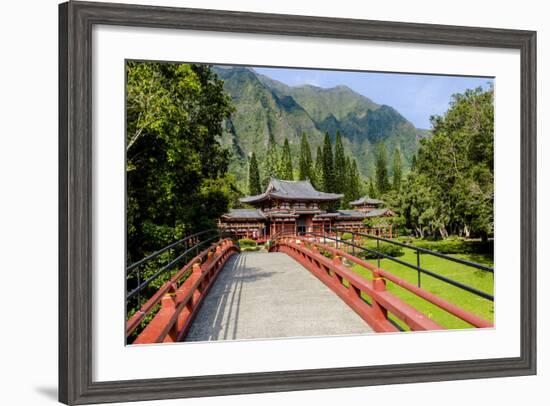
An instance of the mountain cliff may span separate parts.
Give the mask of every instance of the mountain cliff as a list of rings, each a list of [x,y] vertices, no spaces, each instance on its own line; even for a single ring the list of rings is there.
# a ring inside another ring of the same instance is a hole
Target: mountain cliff
[[[417,129],[397,111],[390,106],[377,104],[368,98],[345,86],[338,86],[331,88],[322,88],[310,85],[296,86],[289,86],[244,67],[215,66],[213,69],[224,82],[224,89],[232,98],[235,110],[227,124],[223,143],[230,146],[233,152],[230,169],[241,183],[246,182],[247,156],[253,152],[257,155],[261,165],[271,133],[280,146],[288,138],[293,156],[297,157],[302,132],[306,133],[314,156],[318,146],[321,145],[323,134],[328,132],[333,141],[337,130],[341,132],[346,153],[356,158],[361,176],[366,177],[373,174],[374,145],[382,140],[390,153],[395,148],[399,148],[403,156],[405,169],[409,166],[412,156],[416,151],[418,140],[427,134],[426,130]]]

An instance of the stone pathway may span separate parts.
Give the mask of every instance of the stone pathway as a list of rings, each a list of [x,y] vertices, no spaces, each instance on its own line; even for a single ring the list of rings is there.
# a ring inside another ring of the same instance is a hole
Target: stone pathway
[[[301,265],[283,253],[244,252],[230,258],[206,297],[185,341],[201,341],[267,338],[363,334],[373,331],[368,324],[364,321],[334,293]]]

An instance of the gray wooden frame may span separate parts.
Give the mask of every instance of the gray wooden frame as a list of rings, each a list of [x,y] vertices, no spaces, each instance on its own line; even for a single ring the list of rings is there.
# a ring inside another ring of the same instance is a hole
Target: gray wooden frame
[[[419,24],[284,15],[78,2],[70,2],[59,5],[59,401],[69,404],[77,404],[253,393],[479,378],[536,374],[536,70],[536,32],[529,31]],[[518,358],[485,359],[461,361],[291,371],[105,382],[92,382],[91,364],[93,347],[91,339],[92,301],[92,165],[91,34],[93,24],[287,35],[432,44],[519,49],[521,56],[521,211],[521,268],[521,354]]]

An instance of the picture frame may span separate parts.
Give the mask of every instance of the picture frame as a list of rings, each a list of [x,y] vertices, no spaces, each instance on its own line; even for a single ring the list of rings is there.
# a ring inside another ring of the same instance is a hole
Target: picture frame
[[[70,2],[59,5],[59,400],[66,404],[78,404],[145,400],[362,386],[527,375],[536,374],[536,32],[530,31],[303,16],[81,2]],[[520,303],[520,357],[357,367],[313,369],[168,378],[97,382],[92,377],[93,346],[92,341],[92,265],[94,258],[92,247],[92,101],[92,26],[105,25],[178,29],[255,34],[271,34],[306,37],[496,48],[519,50],[521,61],[521,152],[521,190]]]

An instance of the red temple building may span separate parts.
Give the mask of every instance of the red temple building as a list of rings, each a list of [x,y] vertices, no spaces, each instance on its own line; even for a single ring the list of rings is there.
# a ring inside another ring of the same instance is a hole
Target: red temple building
[[[376,207],[366,209],[363,203],[357,204],[358,208],[353,210],[340,210],[328,212],[326,207],[339,201],[344,195],[318,191],[311,185],[310,181],[291,181],[275,179],[271,179],[264,193],[258,195],[241,198],[240,202],[253,206],[253,209],[232,209],[220,218],[219,224],[220,228],[234,231],[240,237],[247,237],[257,239],[263,239],[282,231],[297,233],[310,232],[324,230],[330,233],[335,228],[366,232],[370,230],[363,223],[364,218],[394,215],[390,210]],[[370,201],[375,199],[369,199],[365,197],[352,203],[359,202],[366,199]],[[384,203],[377,200],[373,205],[380,205]]]
[[[354,207],[357,211],[367,214],[367,217],[382,217],[380,216],[389,217],[396,215],[389,209],[381,207],[384,203],[383,201],[365,196],[357,200],[350,202],[350,205]]]

